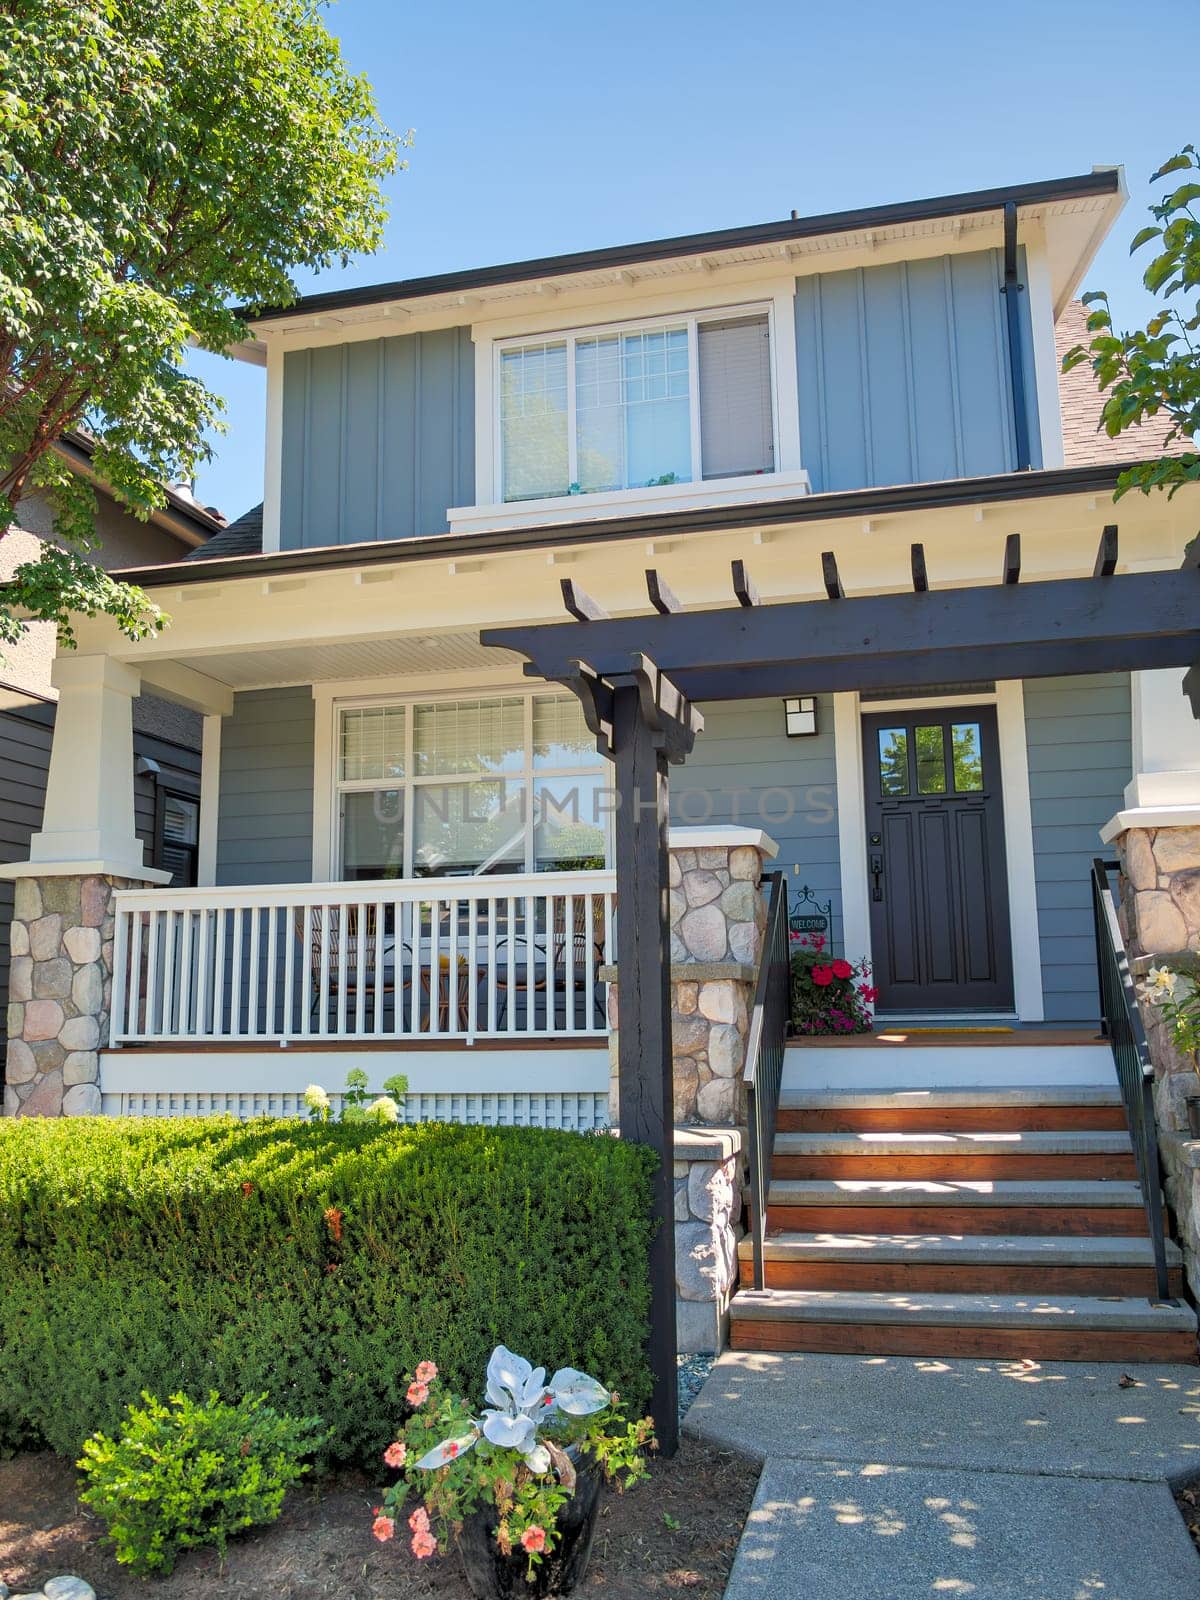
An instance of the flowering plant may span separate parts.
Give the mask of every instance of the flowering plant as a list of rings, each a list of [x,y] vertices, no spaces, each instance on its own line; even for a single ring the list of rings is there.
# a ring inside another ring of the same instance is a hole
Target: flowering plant
[[[791,1016],[795,1032],[808,1035],[856,1034],[870,1032],[873,1024],[872,1007],[879,993],[870,982],[871,966],[865,958],[854,963],[832,956],[827,950],[824,935],[798,935],[791,935]]]
[[[431,1360],[418,1365],[405,1395],[413,1414],[383,1454],[384,1463],[402,1474],[374,1515],[373,1533],[382,1542],[392,1538],[410,1495],[418,1500],[406,1518],[415,1557],[425,1559],[460,1533],[465,1520],[480,1509],[495,1512],[495,1541],[502,1556],[523,1552],[528,1579],[558,1541],[557,1516],[575,1493],[578,1472],[589,1457],[621,1489],[645,1476],[645,1451],[653,1448],[651,1420],[627,1422],[617,1397],[586,1374],[569,1367],[557,1370],[547,1382],[545,1371],[500,1345],[488,1361],[484,1407],[477,1416],[468,1402],[444,1389]]]
[[[1144,988],[1147,997],[1159,1007],[1171,1027],[1175,1046],[1191,1057],[1193,1067],[1200,1077],[1200,985],[1195,978],[1178,973],[1164,966],[1150,968]]]
[[[347,1072],[339,1120],[343,1122],[376,1122],[384,1124],[398,1122],[408,1088],[408,1080],[404,1074],[393,1075],[383,1082],[384,1093],[376,1098],[370,1099],[367,1073],[357,1066]],[[309,1113],[309,1120],[324,1122],[330,1119],[332,1112],[330,1096],[321,1085],[311,1084],[303,1091],[302,1100]]]

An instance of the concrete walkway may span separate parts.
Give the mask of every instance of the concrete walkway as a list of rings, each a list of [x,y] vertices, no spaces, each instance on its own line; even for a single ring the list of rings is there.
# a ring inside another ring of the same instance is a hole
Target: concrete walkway
[[[687,1416],[684,1431],[764,1459],[763,1473],[726,1593],[726,1600],[929,1600],[973,1596],[980,1600],[1147,1600],[1200,1595],[1200,1564],[1168,1487],[1200,1476],[1200,1369],[1185,1366],[1023,1363],[988,1360],[767,1354],[730,1352],[721,1358]]]

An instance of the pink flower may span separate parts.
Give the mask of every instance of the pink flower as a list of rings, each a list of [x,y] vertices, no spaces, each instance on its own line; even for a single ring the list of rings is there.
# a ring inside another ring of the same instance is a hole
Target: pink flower
[[[429,1392],[427,1384],[419,1381],[415,1381],[409,1385],[406,1394],[406,1398],[409,1404],[415,1408],[419,1407],[424,1404],[428,1397]]]
[[[372,1526],[372,1531],[375,1538],[381,1542],[385,1542],[392,1539],[395,1533],[395,1526],[394,1519],[386,1515],[380,1514],[375,1517]]]
[[[432,1361],[427,1360],[420,1362],[416,1369],[415,1376],[418,1383],[425,1385],[429,1384],[438,1376],[438,1366]]]
[[[814,934],[810,942],[813,949],[818,951],[822,950],[825,946],[826,941],[824,936],[819,934]]]
[[[833,971],[831,967],[825,966],[814,966],[811,970],[812,981],[819,987],[827,987],[833,982]]]
[[[394,1469],[401,1468],[405,1463],[407,1451],[406,1443],[400,1441],[396,1441],[388,1445],[382,1456],[387,1466]]]
[[[544,1551],[546,1543],[546,1533],[544,1528],[539,1525],[534,1524],[529,1526],[521,1536],[521,1545],[529,1553],[540,1553]]]
[[[832,963],[832,967],[833,975],[838,979],[844,981],[852,976],[853,970],[851,964],[844,960],[839,958]]]
[[[430,1529],[430,1520],[426,1508],[422,1505],[418,1505],[411,1514],[408,1520],[408,1526],[414,1534],[428,1533]]]
[[[411,1541],[412,1552],[419,1559],[425,1559],[431,1557],[436,1551],[438,1546],[436,1539],[429,1531],[415,1533]]]

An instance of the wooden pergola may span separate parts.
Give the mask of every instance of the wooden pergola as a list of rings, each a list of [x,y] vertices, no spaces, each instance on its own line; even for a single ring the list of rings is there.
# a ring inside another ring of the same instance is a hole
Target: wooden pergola
[[[620,975],[618,1074],[621,1136],[650,1145],[660,1156],[652,1200],[656,1230],[650,1256],[652,1408],[663,1452],[673,1453],[678,1437],[672,1183],[673,1086],[669,986],[667,874],[668,764],[685,761],[703,724],[695,702],[936,686],[950,681],[1036,677],[1186,667],[1184,690],[1200,720],[1200,540],[1192,545],[1180,569],[1118,575],[1118,528],[1106,526],[1091,578],[1021,582],[1020,536],[1008,536],[996,585],[932,590],[922,545],[911,546],[912,592],[846,598],[834,552],[821,556],[825,599],[763,605],[743,561],[732,562],[733,601],[728,607],[685,611],[656,570],[646,571],[650,613],[614,619],[567,578],[561,581],[568,622],[485,629],[480,642],[524,655],[526,675],[562,684],[577,695],[599,751],[614,762],[616,801],[616,962]]]

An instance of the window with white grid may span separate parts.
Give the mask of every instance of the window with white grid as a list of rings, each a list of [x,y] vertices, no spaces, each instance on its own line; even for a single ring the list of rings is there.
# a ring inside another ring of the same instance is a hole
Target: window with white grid
[[[769,313],[762,309],[726,309],[620,328],[576,330],[548,340],[506,342],[499,347],[498,390],[499,493],[503,502],[613,490],[645,488],[775,469]]]
[[[510,872],[582,870],[604,866],[610,858],[605,766],[574,696],[549,693],[516,693],[505,695],[339,707],[336,740],[340,876],[353,879],[467,875]]]

